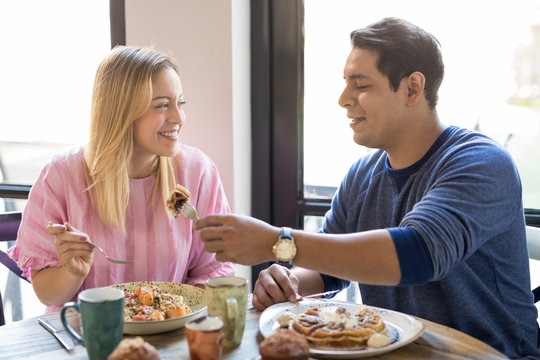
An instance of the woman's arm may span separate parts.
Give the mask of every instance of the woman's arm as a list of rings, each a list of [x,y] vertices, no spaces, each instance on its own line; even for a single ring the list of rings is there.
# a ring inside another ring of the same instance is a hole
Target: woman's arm
[[[45,268],[40,270],[32,270],[31,274],[32,284],[37,297],[47,306],[56,305],[61,305],[72,299],[77,293],[89,272],[93,261],[93,247],[85,241],[88,235],[81,232],[74,228],[68,223],[65,224],[49,224],[46,229],[48,233],[55,236],[56,238],[54,243],[59,260],[62,266]]]
[[[37,296],[42,303],[48,306],[60,306],[67,302],[72,300],[77,293],[83,282],[85,277],[74,275],[65,268],[61,266],[62,267],[51,267],[38,270],[32,270],[31,274],[32,284],[34,290]]]

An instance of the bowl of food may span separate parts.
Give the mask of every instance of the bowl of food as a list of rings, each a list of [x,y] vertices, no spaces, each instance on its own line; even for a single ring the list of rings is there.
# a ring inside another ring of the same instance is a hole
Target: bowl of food
[[[124,315],[124,334],[136,335],[153,334],[175,330],[183,327],[187,322],[206,315],[206,302],[205,291],[198,287],[190,285],[170,282],[144,281],[119,284],[113,286],[123,290],[125,294]]]

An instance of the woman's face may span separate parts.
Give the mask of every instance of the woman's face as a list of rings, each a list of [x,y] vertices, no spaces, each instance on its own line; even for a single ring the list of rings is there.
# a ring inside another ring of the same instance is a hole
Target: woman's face
[[[133,167],[149,166],[153,167],[156,155],[170,157],[178,153],[180,145],[178,139],[180,131],[185,121],[186,117],[183,107],[184,101],[182,86],[178,75],[172,68],[166,68],[156,73],[152,84],[153,90],[153,95],[150,106],[144,114],[134,122],[134,148]]]

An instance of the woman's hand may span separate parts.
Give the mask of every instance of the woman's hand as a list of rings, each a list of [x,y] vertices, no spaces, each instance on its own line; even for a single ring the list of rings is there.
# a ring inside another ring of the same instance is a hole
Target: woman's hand
[[[295,303],[299,298],[299,278],[290,270],[282,265],[273,264],[268,268],[260,272],[258,279],[254,286],[252,303],[255,308],[261,311],[268,307],[277,303],[285,302],[289,301]]]
[[[64,268],[74,275],[84,278],[88,275],[93,261],[93,247],[86,241],[88,235],[74,228],[67,222],[64,225],[51,223],[47,226],[46,231],[50,234],[56,237],[54,243],[59,261]]]

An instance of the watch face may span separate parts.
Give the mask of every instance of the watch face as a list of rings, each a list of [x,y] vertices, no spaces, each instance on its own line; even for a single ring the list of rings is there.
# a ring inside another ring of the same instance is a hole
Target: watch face
[[[296,248],[293,242],[289,240],[280,240],[276,245],[276,251],[275,251],[277,259],[281,261],[290,261],[295,256],[296,252]]]

